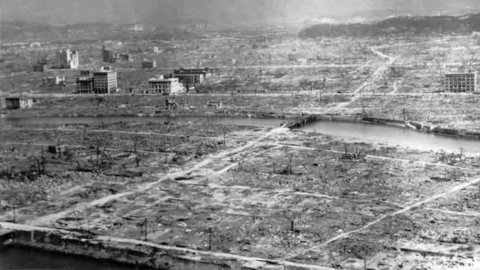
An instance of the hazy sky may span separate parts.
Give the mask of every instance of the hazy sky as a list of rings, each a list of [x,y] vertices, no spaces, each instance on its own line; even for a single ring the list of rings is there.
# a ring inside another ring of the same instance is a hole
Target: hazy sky
[[[136,22],[158,24],[183,20],[202,20],[217,23],[270,22],[286,22],[310,20],[319,20],[327,18],[346,19],[356,17],[372,18],[376,19],[393,15],[431,15],[455,13],[472,13],[480,11],[480,0],[0,0],[2,2],[1,13],[3,20],[24,20],[55,24],[63,24],[87,22],[129,23]]]

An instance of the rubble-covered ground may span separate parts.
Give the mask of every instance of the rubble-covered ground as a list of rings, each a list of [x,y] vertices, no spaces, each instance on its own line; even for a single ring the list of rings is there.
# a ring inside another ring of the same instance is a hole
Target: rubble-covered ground
[[[0,192],[2,196],[1,219],[33,224],[128,238],[143,239],[169,245],[275,259],[281,259],[333,267],[337,265],[362,269],[364,263],[374,269],[447,269],[468,269],[480,254],[476,207],[480,158],[454,154],[423,152],[355,141],[313,133],[276,128],[261,128],[230,125],[207,125],[200,121],[186,124],[179,120],[173,120],[168,123],[99,123],[56,126],[52,123],[41,129],[32,124],[2,131],[2,148]],[[109,147],[96,147],[94,136],[99,136]]]
[[[266,37],[263,31],[246,34],[239,30],[230,34],[214,33],[189,41],[125,41],[117,50],[130,51],[137,59],[155,58],[160,68],[144,71],[129,63],[112,64],[119,72],[119,85],[125,92],[109,96],[72,96],[74,72],[57,70],[38,75],[27,71],[37,56],[36,48],[7,50],[3,64],[7,73],[0,77],[1,90],[10,93],[28,92],[36,101],[34,108],[8,113],[9,117],[30,117],[34,120],[12,127],[0,126],[0,219],[26,223],[150,241],[167,245],[292,261],[345,269],[406,269],[478,269],[480,254],[478,229],[480,192],[479,158],[458,153],[424,152],[281,128],[287,117],[305,114],[341,115],[362,114],[373,117],[418,121],[425,124],[479,132],[479,95],[446,93],[442,85],[442,74],[479,69],[479,63],[475,56],[479,47],[478,38],[467,36],[445,37],[404,37],[350,40],[346,39],[299,40],[295,32],[276,31]],[[199,91],[175,96],[176,109],[165,106],[168,97],[140,95],[146,79],[182,66],[208,66],[215,69],[215,76],[198,87]],[[103,116],[159,116],[182,115],[198,117],[194,119],[173,118],[162,121],[117,121],[104,118],[86,123],[46,123],[35,116]],[[214,121],[204,115],[278,117],[274,124],[261,127]],[[83,58],[81,69],[99,69],[98,51],[103,42],[78,45]],[[66,88],[50,88],[38,84],[44,76],[69,76]],[[43,51],[51,56],[58,48],[52,45]],[[210,102],[223,102],[219,109],[208,106]],[[162,53],[153,54],[152,46],[160,45]]]

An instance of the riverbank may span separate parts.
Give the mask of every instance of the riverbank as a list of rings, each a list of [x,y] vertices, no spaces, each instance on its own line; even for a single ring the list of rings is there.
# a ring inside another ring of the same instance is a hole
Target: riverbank
[[[223,270],[227,269],[236,270],[273,269],[300,270],[328,270],[332,268],[300,264],[291,262],[239,256],[215,252],[199,251],[183,248],[160,245],[149,242],[130,239],[115,238],[107,236],[86,235],[60,230],[36,227],[30,227],[14,224],[0,223],[4,227],[17,228],[5,235],[8,239],[0,243],[7,247],[12,246],[33,248],[56,253],[81,256],[104,260],[109,260],[142,268],[155,269],[210,270]]]
[[[480,140],[480,133],[463,129],[455,129],[429,125],[424,123],[412,121],[406,121],[391,119],[364,116],[359,114],[353,115],[336,115],[332,114],[328,115],[316,114],[311,115],[302,116],[286,124],[286,127],[293,129],[298,129],[313,123],[320,121],[330,121],[351,122],[371,124],[393,126],[403,128],[408,128],[420,132],[427,133],[431,133],[439,135],[473,139]]]

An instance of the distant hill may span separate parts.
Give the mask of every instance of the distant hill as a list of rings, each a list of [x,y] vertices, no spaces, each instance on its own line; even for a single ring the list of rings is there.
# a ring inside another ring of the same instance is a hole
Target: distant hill
[[[370,23],[338,24],[319,24],[304,29],[298,34],[302,38],[334,37],[341,36],[354,36],[352,37],[370,36],[407,35],[407,34],[418,35],[445,34],[470,34],[474,32],[480,32],[480,14],[470,14],[472,15],[454,16],[420,16],[412,17],[408,16],[390,18],[382,21]]]
[[[329,19],[336,21],[345,22],[357,17],[368,21],[384,19],[391,16],[401,16],[410,15],[414,16],[451,15],[480,12],[480,0],[475,0],[1,0],[0,14],[3,21],[29,21],[52,25],[68,25],[80,23],[100,22],[114,24],[131,24],[136,23],[159,27],[168,24],[188,24],[192,22],[197,22],[223,26],[242,25],[277,24],[308,21],[322,21]]]
[[[139,32],[134,31],[134,25],[130,24],[121,25],[104,23],[82,23],[62,26],[50,25],[26,21],[16,21],[12,22],[2,22],[0,29],[2,36],[2,44],[21,42],[32,42],[36,41],[45,42],[54,42],[67,43],[78,42],[88,40],[93,41],[115,39],[127,40],[125,39],[156,38],[165,40],[176,39],[188,39],[199,36],[199,34],[186,31],[182,29],[168,28],[158,28],[154,30]]]

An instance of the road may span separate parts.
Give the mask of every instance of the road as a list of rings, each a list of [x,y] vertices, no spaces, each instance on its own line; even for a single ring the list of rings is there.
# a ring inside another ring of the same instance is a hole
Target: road
[[[255,146],[265,139],[274,134],[284,132],[288,129],[281,127],[271,130],[258,138],[247,143],[245,145],[223,151],[209,156],[197,163],[191,168],[162,176],[156,181],[141,185],[139,185],[136,189],[129,191],[111,195],[88,202],[78,204],[59,212],[29,220],[25,223],[32,225],[44,225],[48,226],[56,220],[64,217],[75,211],[79,211],[81,212],[88,208],[95,206],[104,204],[110,201],[135,194],[144,192],[150,190],[156,186],[169,179],[174,179],[180,177],[185,177],[192,173],[201,169],[212,163],[225,159],[229,156],[237,154],[241,154],[246,150]],[[220,171],[224,171],[232,165],[230,164]]]
[[[350,237],[355,234],[360,233],[373,226],[378,224],[384,220],[388,218],[397,216],[405,213],[414,209],[414,208],[418,208],[426,204],[434,201],[440,198],[447,197],[469,187],[480,183],[480,177],[467,182],[458,185],[451,188],[446,191],[442,192],[410,205],[392,213],[386,214],[379,217],[373,221],[365,225],[360,228],[347,232],[339,234],[336,236],[329,239],[318,245],[311,247],[285,259],[291,259],[310,251],[314,251],[323,248],[336,241],[342,239]]]
[[[384,54],[374,47],[370,47],[371,51],[381,57],[389,60],[382,65],[359,87],[353,92],[353,98],[349,101],[341,103],[337,103],[337,105],[329,110],[332,112],[346,107],[354,102],[363,96],[363,91],[367,86],[372,85],[377,81],[381,79],[383,75],[388,69],[397,59],[396,57],[392,57]]]

